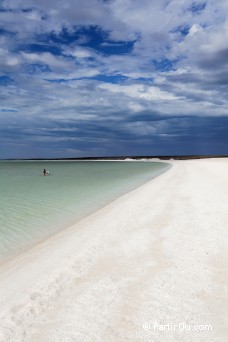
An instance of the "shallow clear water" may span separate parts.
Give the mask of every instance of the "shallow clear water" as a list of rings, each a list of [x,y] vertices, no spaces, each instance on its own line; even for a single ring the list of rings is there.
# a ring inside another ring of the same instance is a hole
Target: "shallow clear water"
[[[101,207],[119,196],[136,187],[148,180],[165,171],[171,165],[163,163],[139,162],[117,162],[107,161],[91,162],[85,161],[81,162],[77,161],[16,161],[6,162],[0,161],[0,261],[17,252],[27,248],[51,234],[60,230],[86,215]],[[50,171],[50,176],[42,176],[43,167]]]

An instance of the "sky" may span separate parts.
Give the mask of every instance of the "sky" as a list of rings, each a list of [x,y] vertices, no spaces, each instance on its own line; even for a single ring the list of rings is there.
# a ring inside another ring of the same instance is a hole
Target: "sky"
[[[220,0],[80,0],[0,0],[0,158],[47,158],[105,156],[144,155],[228,154],[228,0]]]

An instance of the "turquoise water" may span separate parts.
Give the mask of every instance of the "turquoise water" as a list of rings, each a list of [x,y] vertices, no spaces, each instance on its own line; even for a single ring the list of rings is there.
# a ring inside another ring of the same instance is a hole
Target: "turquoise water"
[[[31,246],[42,239],[68,226],[77,220],[101,207],[119,196],[136,187],[166,170],[171,165],[163,163],[141,162],[115,162],[109,161],[101,162],[58,161],[16,161],[6,162],[0,161],[0,260],[19,252]],[[50,176],[42,176],[43,167],[50,172]]]

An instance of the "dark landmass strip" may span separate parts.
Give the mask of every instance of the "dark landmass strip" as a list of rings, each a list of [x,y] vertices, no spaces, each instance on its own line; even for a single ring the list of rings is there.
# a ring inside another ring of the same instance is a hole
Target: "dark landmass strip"
[[[75,160],[118,160],[135,159],[133,160],[149,159],[156,158],[162,160],[168,160],[172,159],[179,160],[198,159],[211,158],[227,158],[228,156],[227,154],[227,156],[223,155],[225,156],[134,156],[108,157],[94,157],[76,158],[68,158],[70,161],[70,159]]]
[[[187,155],[177,156],[173,155],[163,156],[155,156],[157,155],[150,156],[146,155],[148,156],[113,156],[107,157],[109,156],[103,157],[84,157],[64,158],[40,158],[20,159],[21,160],[35,160],[39,161],[44,160],[84,160],[92,160],[90,161],[97,160],[124,160],[129,159],[133,160],[150,159],[154,158],[162,160],[168,160],[172,159],[177,160],[185,160],[196,159],[217,158],[228,158],[228,155]],[[16,160],[14,159],[6,159],[9,160]]]

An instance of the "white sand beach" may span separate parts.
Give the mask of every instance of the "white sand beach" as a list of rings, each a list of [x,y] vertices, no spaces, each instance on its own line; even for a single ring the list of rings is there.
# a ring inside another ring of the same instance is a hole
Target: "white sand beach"
[[[71,227],[59,233],[20,255],[0,266],[0,341],[6,342],[61,342],[65,341],[90,342],[157,342],[189,341],[224,342],[228,340],[228,187],[228,159],[200,159],[202,160],[170,161],[174,166],[160,176],[130,192]]]

